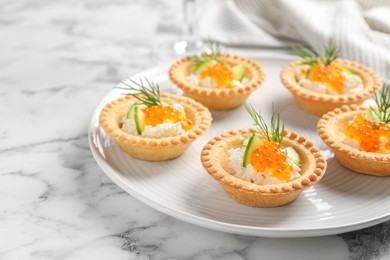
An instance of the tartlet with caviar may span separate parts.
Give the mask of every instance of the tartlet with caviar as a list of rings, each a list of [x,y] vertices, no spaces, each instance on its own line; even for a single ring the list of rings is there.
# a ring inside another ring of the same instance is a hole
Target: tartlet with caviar
[[[236,108],[242,104],[252,92],[264,82],[265,78],[265,73],[263,68],[253,60],[236,55],[224,54],[220,52],[218,47],[212,47],[210,52],[204,52],[198,55],[181,59],[172,65],[169,71],[169,77],[178,87],[182,89],[185,95],[198,101],[210,109],[215,110],[224,110]]]
[[[115,100],[104,107],[100,115],[100,124],[107,134],[116,141],[123,151],[136,158],[149,161],[159,161],[171,159],[180,156],[189,146],[193,141],[204,133],[209,128],[212,119],[209,110],[199,103],[189,98],[167,93],[161,93],[158,85],[146,79],[147,84],[131,81],[131,84],[122,83],[124,87],[120,87],[129,91],[126,96]]]
[[[201,160],[204,168],[213,178],[217,180],[225,192],[239,203],[254,207],[276,207],[291,203],[305,189],[313,185],[321,179],[326,169],[326,161],[317,147],[303,136],[299,136],[295,133],[286,131],[280,123],[280,117],[272,116],[270,130],[259,113],[250,106],[245,105],[247,110],[251,116],[257,128],[230,131],[217,136],[206,144],[201,154]]]
[[[323,140],[333,151],[338,161],[345,167],[357,172],[371,175],[382,176],[390,176],[390,86],[383,88],[381,92],[373,96],[377,107],[366,107],[353,105],[341,107],[323,115],[318,124],[318,132]]]
[[[284,67],[281,72],[280,77],[282,83],[293,95],[300,108],[305,111],[315,115],[320,116],[338,107],[354,104],[359,105],[374,95],[374,93],[380,89],[382,82],[379,76],[370,69],[363,65],[356,62],[338,58],[338,51],[335,47],[330,45],[326,49],[324,54],[307,49],[301,46],[296,46],[293,51],[297,56],[302,57],[300,61],[294,62]]]

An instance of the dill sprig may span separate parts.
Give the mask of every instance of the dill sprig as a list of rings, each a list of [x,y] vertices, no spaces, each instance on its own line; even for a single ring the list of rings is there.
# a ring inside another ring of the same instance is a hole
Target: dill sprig
[[[280,119],[280,114],[275,115],[274,107],[273,110],[271,120],[271,127],[270,129],[262,116],[261,115],[259,111],[259,113],[254,109],[252,105],[249,105],[245,103],[244,106],[246,110],[249,114],[251,117],[253,121],[253,125],[257,126],[262,137],[263,137],[268,141],[272,141],[281,144],[282,141],[284,137],[285,132],[284,128],[284,124],[281,124]]]
[[[308,65],[312,67],[320,63],[326,66],[329,66],[333,61],[337,59],[339,55],[339,51],[332,42],[325,48],[325,51],[319,50],[315,50],[313,51],[300,45],[296,45],[292,47],[293,51],[293,54],[302,58],[302,64]]]
[[[146,86],[141,78],[139,83],[131,79],[129,80],[135,85],[130,85],[126,83],[122,83],[128,87],[124,88],[126,87],[118,87],[118,88],[132,91],[128,93],[126,93],[126,95],[130,95],[132,96],[141,102],[141,104],[145,105],[149,107],[152,106],[161,105],[162,103],[160,96],[160,89],[158,84],[151,81],[145,77],[145,80],[147,84]]]
[[[209,40],[208,42],[208,46],[209,50],[208,51],[204,51],[199,55],[195,55],[191,57],[189,58],[198,65],[206,61],[211,60],[219,61],[222,59],[221,55],[221,51],[219,43],[214,41]]]
[[[370,107],[371,111],[375,114],[380,121],[386,123],[384,124],[389,124],[390,122],[390,84],[387,85],[385,84],[380,92],[375,94],[373,98],[377,106],[377,109]]]
[[[302,64],[313,66],[317,64],[318,62],[317,57],[318,57],[316,53],[306,48],[301,45],[296,45],[292,47],[293,54],[303,59],[302,62]]]

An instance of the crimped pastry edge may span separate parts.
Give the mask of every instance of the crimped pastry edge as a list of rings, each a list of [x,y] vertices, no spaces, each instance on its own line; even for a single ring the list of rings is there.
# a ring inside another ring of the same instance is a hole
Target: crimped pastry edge
[[[285,138],[302,145],[305,147],[306,154],[312,154],[315,161],[315,170],[305,172],[297,179],[284,183],[269,185],[259,185],[242,180],[230,174],[219,164],[213,163],[217,160],[213,161],[212,157],[213,153],[213,149],[224,142],[224,139],[233,136],[241,135],[243,136],[253,133],[257,133],[257,129],[243,129],[241,130],[233,130],[217,136],[208,142],[204,147],[201,154],[201,162],[207,173],[217,180],[221,185],[225,185],[241,191],[261,195],[281,195],[303,190],[313,185],[320,180],[326,171],[327,163],[320,151],[312,142],[294,132],[289,132],[285,130]]]
[[[117,115],[118,111],[116,111],[120,106],[127,105],[131,101],[136,101],[132,96],[125,96],[115,100],[105,106],[101,112],[99,119],[99,123],[106,133],[117,142],[136,147],[148,147],[153,148],[157,147],[172,148],[192,142],[204,133],[210,126],[212,119],[211,115],[207,108],[201,104],[189,98],[169,93],[162,93],[161,96],[162,100],[169,101],[175,101],[181,104],[185,110],[189,110],[193,112],[195,116],[194,124],[192,128],[184,133],[184,134],[171,137],[159,138],[147,138],[126,133],[119,126],[117,120],[112,118],[112,116]]]
[[[331,95],[319,93],[305,89],[296,81],[295,74],[296,69],[302,66],[301,61],[297,61],[289,64],[283,68],[280,74],[280,79],[283,84],[289,91],[298,96],[308,100],[322,102],[327,102],[341,105],[355,104],[359,104],[372,96],[376,92],[380,89],[383,83],[379,76],[373,71],[367,67],[359,63],[348,60],[342,59],[337,59],[335,62],[351,70],[356,74],[362,77],[363,81],[369,80],[370,84],[366,85],[368,83],[364,82],[364,90],[355,94],[343,95]]]
[[[169,76],[172,82],[180,88],[186,93],[188,93],[192,96],[197,97],[198,102],[202,102],[202,97],[210,97],[215,98],[215,102],[221,101],[222,103],[227,96],[232,98],[237,97],[246,97],[265,81],[266,76],[263,68],[257,63],[251,59],[237,55],[226,54],[222,54],[223,58],[229,63],[235,64],[242,63],[245,65],[247,70],[249,70],[252,75],[252,77],[246,85],[242,87],[236,87],[228,89],[224,88],[218,89],[214,89],[204,88],[197,85],[191,83],[179,72],[180,70],[193,65],[189,57],[183,58],[179,60],[172,65],[169,70]]]
[[[338,139],[334,140],[329,132],[333,129],[335,124],[338,124],[341,118],[348,118],[353,119],[353,117],[361,113],[366,113],[368,108],[363,106],[351,105],[345,105],[341,107],[329,112],[322,116],[318,123],[317,127],[318,133],[323,141],[329,146],[332,150],[340,152],[349,156],[353,158],[369,162],[380,163],[390,163],[390,154],[386,154],[376,153],[361,151],[348,145],[344,143]]]

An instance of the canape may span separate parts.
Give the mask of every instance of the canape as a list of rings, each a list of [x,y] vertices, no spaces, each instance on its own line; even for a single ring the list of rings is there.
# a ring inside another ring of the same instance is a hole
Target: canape
[[[189,98],[167,93],[160,94],[160,90],[158,85],[146,79],[147,84],[132,81],[130,85],[123,83],[129,92],[126,96],[113,101],[105,106],[100,115],[100,124],[107,134],[116,141],[123,151],[136,158],[149,161],[161,161],[171,159],[180,156],[188,148],[191,143],[205,132],[209,128],[212,119],[209,110],[199,103]]]
[[[253,129],[234,130],[220,135],[209,141],[205,146],[201,154],[201,160],[204,168],[221,186],[230,197],[242,204],[254,207],[275,207],[285,205],[295,200],[302,191],[318,182],[324,174],[326,169],[326,161],[317,147],[304,137],[292,132],[288,132],[280,122],[279,116],[272,117],[270,130],[260,115],[250,106],[245,105],[257,128]]]
[[[354,104],[359,105],[371,97],[376,91],[380,89],[382,82],[379,76],[369,68],[356,62],[338,58],[338,52],[336,48],[331,46],[326,49],[325,54],[321,54],[318,52],[313,52],[301,46],[297,46],[293,52],[302,59],[285,66],[282,70],[280,76],[281,81],[286,88],[291,92],[299,107],[305,111],[315,115],[320,116],[338,107]]]
[[[196,56],[184,58],[178,61],[172,65],[169,71],[169,77],[178,87],[182,89],[185,95],[198,101],[210,109],[215,110],[224,110],[236,108],[242,104],[252,92],[264,82],[265,78],[265,73],[263,68],[253,60],[236,55],[222,54],[218,48],[212,48],[210,53],[205,52]]]
[[[318,124],[318,132],[322,139],[333,151],[337,160],[345,167],[357,172],[371,175],[382,176],[390,176],[390,88],[387,87],[374,97],[377,107],[366,107],[353,105],[341,107],[323,115]]]

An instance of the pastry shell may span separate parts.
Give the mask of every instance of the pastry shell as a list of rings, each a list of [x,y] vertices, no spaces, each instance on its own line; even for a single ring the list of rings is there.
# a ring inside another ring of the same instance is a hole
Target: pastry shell
[[[361,77],[364,86],[363,90],[355,94],[341,95],[332,95],[320,93],[306,89],[297,82],[295,74],[296,69],[302,66],[300,61],[295,62],[288,65],[283,68],[280,75],[281,82],[293,95],[299,107],[305,111],[315,115],[320,116],[336,108],[346,105],[354,104],[359,105],[369,98],[381,88],[382,82],[379,76],[370,69],[363,65],[352,61],[342,59],[338,59],[334,62],[341,65],[341,66],[350,70],[355,74]]]
[[[204,147],[201,154],[201,161],[207,173],[217,180],[227,194],[238,202],[242,204],[254,207],[275,207],[284,205],[289,203],[296,199],[299,194],[305,189],[313,185],[321,179],[325,172],[327,164],[319,149],[310,141],[308,141],[305,137],[299,136],[295,133],[286,131],[283,141],[284,145],[294,147],[300,156],[301,160],[301,176],[294,180],[285,183],[269,185],[259,185],[239,179],[231,174],[235,171],[229,166],[228,149],[240,147],[242,139],[251,136],[252,133],[257,133],[256,129],[245,129],[243,130],[234,130],[220,135],[209,141]]]
[[[224,54],[223,59],[232,66],[242,63],[246,66],[245,77],[250,80],[242,87],[224,88],[214,89],[201,87],[188,81],[187,77],[191,74],[195,66],[194,62],[189,58],[183,58],[172,65],[169,71],[169,76],[172,82],[182,89],[185,95],[198,101],[210,109],[215,110],[223,110],[232,109],[240,106],[255,89],[265,81],[265,73],[263,68],[251,59],[235,55]]]
[[[192,128],[183,134],[172,137],[158,138],[147,138],[126,133],[121,128],[121,121],[128,109],[129,102],[136,100],[131,96],[122,97],[106,105],[101,112],[99,121],[101,126],[108,135],[116,141],[123,151],[136,158],[149,161],[161,161],[171,159],[180,156],[188,148],[191,143],[205,132],[210,126],[212,119],[210,112],[201,104],[189,98],[167,93],[162,93],[161,100],[168,102],[178,102],[183,106],[187,116],[194,124]]]
[[[361,173],[378,176],[390,176],[390,154],[375,153],[362,151],[343,143],[341,139],[343,135],[346,123],[354,118],[357,114],[365,114],[368,108],[361,106],[352,105],[350,106],[343,106],[325,114],[322,117],[318,123],[318,132],[323,141],[333,150],[336,158],[343,166],[359,173]]]

